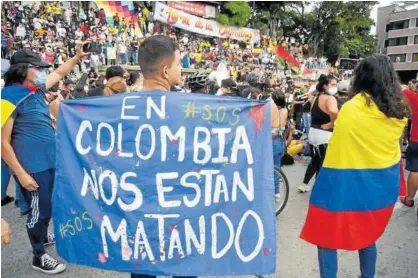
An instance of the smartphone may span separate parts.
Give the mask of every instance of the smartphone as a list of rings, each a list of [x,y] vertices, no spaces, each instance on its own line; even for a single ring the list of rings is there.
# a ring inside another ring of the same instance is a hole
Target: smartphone
[[[83,52],[88,53],[96,52],[97,48],[97,43],[95,42],[90,42],[83,45]]]

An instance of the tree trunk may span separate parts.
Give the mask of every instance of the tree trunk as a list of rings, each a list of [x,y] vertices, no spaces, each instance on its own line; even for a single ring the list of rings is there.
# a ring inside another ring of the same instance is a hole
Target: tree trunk
[[[276,35],[277,21],[275,17],[272,17],[274,18],[270,21],[270,25],[271,37],[272,39],[276,39]]]

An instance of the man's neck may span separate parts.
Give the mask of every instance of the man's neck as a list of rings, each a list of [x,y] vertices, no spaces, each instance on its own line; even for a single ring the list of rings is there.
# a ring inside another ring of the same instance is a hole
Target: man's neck
[[[144,91],[151,90],[165,91],[169,91],[170,90],[170,86],[165,82],[157,79],[144,79],[144,83],[143,88]]]

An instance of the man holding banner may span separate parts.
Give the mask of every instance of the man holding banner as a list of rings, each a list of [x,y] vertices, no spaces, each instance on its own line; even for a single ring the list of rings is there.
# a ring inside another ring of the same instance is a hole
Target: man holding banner
[[[46,101],[46,92],[68,74],[86,54],[82,49],[82,44],[76,47],[77,55],[62,65],[55,71],[49,74],[45,71],[50,65],[46,64],[34,53],[30,50],[20,50],[11,57],[9,70],[5,74],[5,87],[2,91],[1,101],[2,113],[2,134],[1,138],[2,152],[2,158],[13,172],[15,180],[19,185],[26,202],[30,205],[30,211],[27,218],[27,231],[33,250],[33,268],[47,274],[55,274],[64,271],[66,266],[45,253],[44,245],[55,244],[54,235],[47,233],[49,222],[51,218],[51,202],[55,171],[55,134],[50,115],[49,106]]]
[[[181,74],[182,64],[180,52],[178,47],[173,40],[165,36],[154,36],[146,39],[140,46],[138,55],[139,57],[139,62],[144,78],[144,91],[169,91],[172,86],[181,84],[182,80]],[[156,275],[131,274],[131,278],[156,278]],[[197,276],[174,276],[174,278],[194,278]]]
[[[181,61],[179,51],[174,41],[164,36],[153,36],[145,40],[139,49],[139,61],[144,78],[144,91],[140,93],[118,94],[101,98],[90,98],[61,102],[57,132],[57,171],[53,198],[54,226],[57,237],[57,249],[60,256],[72,263],[121,272],[136,273],[131,277],[191,275],[207,276],[228,275],[273,274],[276,266],[276,232],[273,177],[273,162],[270,114],[270,102],[256,101],[238,98],[221,98],[200,94],[177,94],[169,92],[170,86],[181,83]],[[261,139],[265,144],[254,144]]]

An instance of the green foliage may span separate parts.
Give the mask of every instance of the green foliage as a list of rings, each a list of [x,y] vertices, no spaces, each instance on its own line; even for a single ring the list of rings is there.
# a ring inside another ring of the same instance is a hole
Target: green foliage
[[[309,44],[309,55],[314,56],[325,55],[332,62],[336,61],[338,57],[363,57],[375,52],[376,38],[369,34],[373,21],[369,16],[372,8],[377,3],[373,1],[323,1],[319,2],[297,1],[262,1],[248,2],[244,1],[234,2],[221,2],[221,13],[217,19],[220,23],[230,25],[245,26],[249,25],[260,30],[262,34],[267,34],[280,42],[283,37],[295,37],[296,42]],[[309,5],[314,5],[310,10]]]
[[[221,7],[222,13],[216,18],[221,24],[241,26],[245,26],[250,18],[251,14],[251,8],[248,2],[243,1],[243,2],[229,2],[222,2]]]

